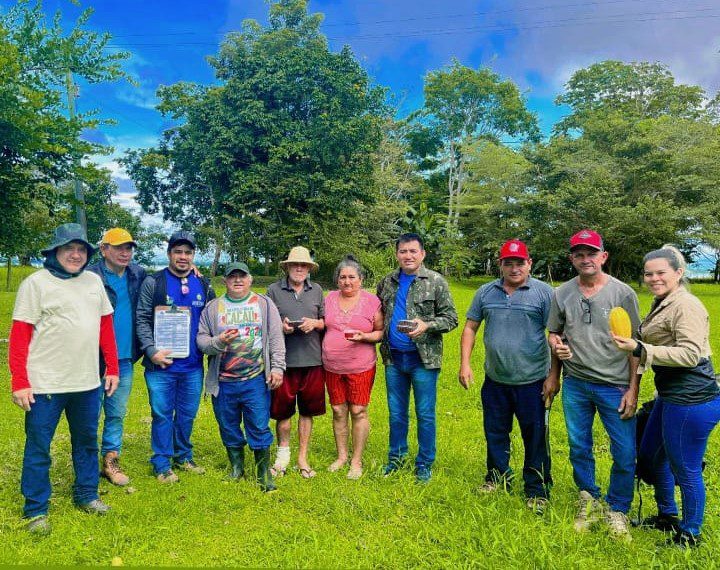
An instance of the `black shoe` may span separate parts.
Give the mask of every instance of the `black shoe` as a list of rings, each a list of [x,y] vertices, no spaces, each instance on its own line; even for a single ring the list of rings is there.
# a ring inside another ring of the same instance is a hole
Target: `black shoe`
[[[700,535],[693,535],[685,531],[679,531],[671,537],[667,542],[668,545],[673,545],[677,546],[681,548],[692,548],[696,547],[700,544],[701,540]]]
[[[658,514],[646,518],[641,522],[640,526],[648,528],[653,528],[665,532],[679,532],[680,528],[680,521],[678,517],[674,515],[662,514]]]
[[[255,464],[256,462],[257,481],[262,491],[268,493],[272,492],[277,490],[270,472],[270,449],[268,448],[262,449],[254,450]]]
[[[237,448],[226,448],[231,467],[231,471],[229,475],[230,478],[236,480],[242,478],[244,475],[245,470],[244,468],[245,450],[244,446]]]

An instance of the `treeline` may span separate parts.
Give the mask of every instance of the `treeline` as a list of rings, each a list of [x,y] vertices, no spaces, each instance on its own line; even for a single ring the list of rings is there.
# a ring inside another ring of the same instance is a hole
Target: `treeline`
[[[500,243],[513,236],[528,241],[537,273],[559,280],[567,276],[567,237],[584,226],[600,230],[611,253],[609,271],[624,278],[636,278],[644,251],[674,241],[692,258],[701,244],[720,247],[720,140],[718,103],[699,87],[677,84],[667,67],[659,63],[605,61],[575,72],[556,101],[569,111],[545,141],[519,87],[488,68],[471,69],[455,61],[425,77],[424,106],[405,119],[397,119],[389,90],[374,84],[348,47],[333,53],[320,29],[323,15],[307,13],[306,0],[278,0],[270,4],[268,25],[246,20],[240,32],[228,34],[216,55],[208,59],[217,79],[210,85],[183,82],[159,89],[159,111],[175,123],[154,148],[130,150],[122,161],[138,190],[138,201],[144,210],[196,231],[202,247],[218,261],[223,253],[263,263],[269,273],[291,246],[302,243],[315,250],[322,267],[330,268],[345,252],[354,251],[376,276],[392,266],[392,239],[402,231],[414,231],[425,237],[429,264],[457,277],[489,272]],[[41,229],[31,223],[37,210],[55,217],[69,214],[72,203],[61,190],[71,176],[82,174],[77,158],[100,149],[83,147],[77,136],[90,116],[61,123],[74,142],[70,161],[67,152],[41,155],[55,170],[35,168],[28,158],[9,163],[9,172],[22,171],[31,180],[14,186],[24,201],[13,200],[13,224],[24,224],[23,235],[39,238]],[[45,128],[37,119],[19,123],[4,102],[7,86],[27,80],[32,61],[21,47],[16,18],[2,21],[0,59],[7,53],[19,60],[15,76],[7,65],[0,65],[0,135],[5,124],[31,132]],[[137,219],[124,218],[109,205],[112,183],[102,170],[84,165],[96,177],[85,180],[87,201],[108,208],[93,218],[91,240],[115,217],[142,235]],[[120,60],[126,55],[91,59],[106,70],[98,81],[123,78]],[[37,250],[35,242],[8,247],[5,228],[0,228],[0,254]],[[58,101],[49,107],[62,119]],[[10,152],[23,157],[24,148],[15,146]],[[67,208],[56,207],[60,195]]]

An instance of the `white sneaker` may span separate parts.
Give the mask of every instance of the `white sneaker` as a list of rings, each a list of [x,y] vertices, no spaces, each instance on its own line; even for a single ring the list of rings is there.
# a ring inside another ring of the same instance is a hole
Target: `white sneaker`
[[[599,520],[599,513],[601,509],[599,502],[587,491],[583,490],[579,492],[578,511],[574,521],[574,529],[578,532],[586,532],[590,530],[591,526]]]
[[[605,520],[608,525],[611,535],[626,542],[630,542],[632,539],[629,528],[629,522],[627,517],[624,513],[612,510],[608,510],[605,514]]]

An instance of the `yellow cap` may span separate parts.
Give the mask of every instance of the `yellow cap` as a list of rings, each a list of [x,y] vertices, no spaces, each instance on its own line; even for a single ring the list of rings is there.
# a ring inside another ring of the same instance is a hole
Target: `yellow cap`
[[[126,230],[122,228],[111,228],[105,232],[101,240],[101,244],[107,244],[115,246],[126,244],[130,243],[133,247],[137,247],[137,243],[133,239],[130,233]]]

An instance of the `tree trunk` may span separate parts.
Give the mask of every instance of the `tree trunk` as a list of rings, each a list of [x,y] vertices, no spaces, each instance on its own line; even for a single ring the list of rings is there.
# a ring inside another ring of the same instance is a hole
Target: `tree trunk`
[[[218,263],[219,265],[219,259],[222,252],[222,247],[219,241],[215,239],[215,249],[214,256],[210,271],[210,276],[215,277],[217,273]]]
[[[12,265],[11,264],[11,257],[12,256],[8,255],[7,259],[7,263],[6,284],[6,291],[10,291],[11,269]]]

